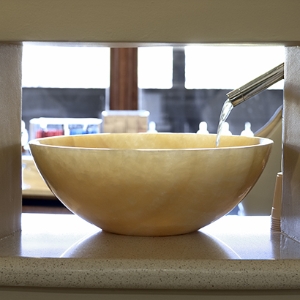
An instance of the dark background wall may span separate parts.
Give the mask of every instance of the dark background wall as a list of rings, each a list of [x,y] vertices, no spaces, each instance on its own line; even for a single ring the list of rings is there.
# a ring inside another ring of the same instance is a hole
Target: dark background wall
[[[23,88],[22,95],[22,118],[25,122],[27,128],[29,128],[29,123],[30,119],[39,117],[76,118],[98,118],[100,113],[104,110],[105,104],[105,89],[71,89],[49,88]]]
[[[141,108],[151,111],[150,120],[156,122],[158,131],[185,132],[196,132],[199,128],[199,123],[203,121],[207,122],[209,132],[216,133],[220,114],[223,105],[226,98],[226,94],[231,90],[187,90],[178,88],[169,90],[143,90],[141,97]],[[230,125],[230,129],[233,134],[240,134],[244,127],[246,122],[250,122],[253,132],[257,131],[267,123],[276,111],[283,103],[283,90],[266,90],[234,108],[228,118],[228,122]]]
[[[163,132],[197,132],[200,121],[206,121],[208,124],[208,130],[212,133],[216,133],[221,109],[229,90],[188,90],[177,87],[169,90],[144,90],[140,91],[140,108],[145,109],[150,111],[150,120],[155,121],[157,126],[157,130]],[[22,117],[29,129],[29,120],[33,118],[44,117],[52,117],[97,118],[101,117],[101,113],[105,108],[105,97],[106,91],[103,89],[64,89],[42,88],[23,88]],[[267,90],[234,108],[229,116],[228,120],[232,134],[240,134],[244,127],[245,122],[251,122],[253,131],[256,131],[266,124],[275,112],[282,104],[283,98],[283,90]]]

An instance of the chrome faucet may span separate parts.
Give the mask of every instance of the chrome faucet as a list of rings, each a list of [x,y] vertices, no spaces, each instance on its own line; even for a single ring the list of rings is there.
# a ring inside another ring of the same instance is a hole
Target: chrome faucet
[[[284,78],[284,62],[276,67],[267,72],[237,89],[232,91],[227,94],[228,99],[229,99],[234,107],[266,89],[279,81]]]

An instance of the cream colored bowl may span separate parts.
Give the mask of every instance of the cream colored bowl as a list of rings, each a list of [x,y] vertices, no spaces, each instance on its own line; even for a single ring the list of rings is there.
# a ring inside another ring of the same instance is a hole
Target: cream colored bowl
[[[109,232],[128,235],[155,236],[176,235],[195,231],[207,225],[228,213],[243,199],[257,181],[267,162],[272,144],[271,140],[257,137],[221,136],[219,148],[215,148],[216,136],[212,135],[163,133],[153,134],[142,133],[138,134],[104,134],[54,137],[34,140],[30,142],[30,148],[38,169],[51,190],[70,210],[87,221]]]

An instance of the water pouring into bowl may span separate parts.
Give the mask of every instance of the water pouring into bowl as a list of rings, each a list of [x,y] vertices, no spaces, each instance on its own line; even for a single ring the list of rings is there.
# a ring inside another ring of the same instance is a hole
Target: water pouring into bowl
[[[226,94],[228,98],[225,102],[222,108],[217,132],[216,146],[219,146],[220,137],[223,124],[224,124],[233,108],[234,107],[261,92],[284,78],[284,63],[283,63],[265,73],[242,86]]]

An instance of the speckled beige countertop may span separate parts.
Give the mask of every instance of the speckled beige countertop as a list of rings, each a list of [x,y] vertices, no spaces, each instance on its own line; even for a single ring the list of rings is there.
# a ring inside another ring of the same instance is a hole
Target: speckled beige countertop
[[[0,240],[0,286],[31,287],[92,288],[149,289],[235,289],[300,289],[300,244],[279,233],[271,233],[270,228],[270,217],[249,217],[227,216],[195,233],[185,235],[168,237],[134,237],[117,235],[104,232],[74,215],[28,214],[22,214],[23,231]]]

